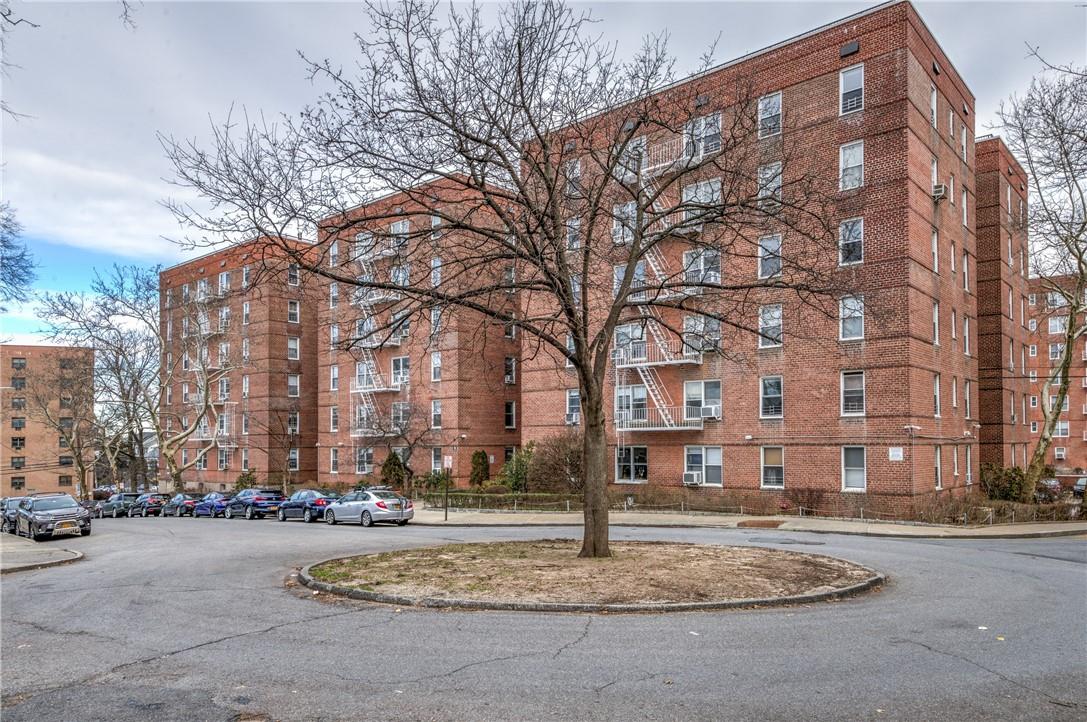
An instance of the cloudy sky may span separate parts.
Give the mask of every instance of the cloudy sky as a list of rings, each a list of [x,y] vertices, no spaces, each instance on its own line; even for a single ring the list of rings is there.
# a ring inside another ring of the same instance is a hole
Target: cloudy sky
[[[3,97],[24,119],[2,118],[2,197],[15,206],[39,266],[38,290],[83,290],[95,269],[113,263],[172,264],[186,256],[169,239],[181,233],[159,201],[178,192],[166,182],[171,174],[156,137],[157,132],[188,138],[206,137],[210,119],[223,119],[231,107],[268,114],[295,113],[319,91],[307,80],[298,52],[348,63],[353,55],[353,32],[366,33],[364,16],[357,3],[293,2],[145,2],[136,9],[134,29],[119,21],[120,2],[14,2],[12,7],[39,27],[22,26],[8,36],[7,61],[18,66],[3,81]],[[921,14],[976,96],[979,133],[990,124],[999,101],[1026,86],[1039,65],[1026,56],[1026,43],[1039,46],[1053,62],[1087,62],[1087,10],[1078,2],[1038,3],[1022,1],[1011,3],[917,2]],[[646,34],[668,30],[680,70],[691,69],[719,33],[716,59],[728,60],[869,7],[872,3],[810,2],[724,2],[672,3],[658,2],[600,3],[589,6],[602,34],[629,55]],[[38,328],[32,303],[0,316],[0,337],[33,342]]]

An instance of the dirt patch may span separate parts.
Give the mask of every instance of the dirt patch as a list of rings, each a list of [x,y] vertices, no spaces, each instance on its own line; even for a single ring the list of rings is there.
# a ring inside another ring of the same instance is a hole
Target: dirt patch
[[[757,520],[744,520],[737,523],[737,527],[742,528],[764,528],[775,529],[782,525],[785,522],[781,520],[755,519]]]
[[[540,602],[624,604],[756,599],[823,592],[865,581],[873,573],[864,567],[829,557],[757,547],[721,546],[648,542],[613,542],[611,559],[578,559],[579,544],[569,540],[544,540],[540,541],[460,544],[363,556],[329,562],[312,568],[311,574],[317,580],[345,587],[398,596],[509,602]]]

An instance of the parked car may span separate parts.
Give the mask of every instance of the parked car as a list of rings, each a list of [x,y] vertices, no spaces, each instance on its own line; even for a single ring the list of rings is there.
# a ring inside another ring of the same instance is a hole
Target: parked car
[[[14,534],[16,533],[16,521],[19,503],[24,497],[8,497],[3,500],[3,504],[0,508],[0,524],[2,524],[2,531]]]
[[[1062,493],[1062,489],[1059,480],[1055,478],[1046,478],[1039,481],[1035,491],[1035,498],[1037,502],[1042,503],[1055,501],[1059,499]]]
[[[88,536],[91,532],[91,514],[67,493],[46,493],[25,497],[20,501],[17,516],[17,534],[29,537],[37,541],[57,536],[70,535]]]
[[[338,498],[325,492],[309,489],[304,489],[295,492],[291,497],[282,503],[279,508],[277,517],[279,521],[285,521],[290,518],[299,518],[308,523],[324,517],[325,509]]]
[[[129,510],[129,517],[146,517],[150,515],[157,516],[161,514],[163,506],[170,500],[170,495],[165,493],[148,493],[140,495]]]
[[[194,506],[202,499],[199,495],[186,493],[179,493],[168,500],[163,506],[161,510],[161,516],[172,515],[176,517],[180,517],[186,515],[193,515]]]
[[[205,515],[210,518],[214,518],[221,515],[225,512],[227,502],[230,500],[230,495],[219,492],[210,492],[194,505],[192,515],[195,519]]]
[[[280,506],[286,499],[279,491],[272,489],[249,488],[243,490],[237,494],[227,503],[224,513],[225,518],[233,518],[237,516],[243,516],[247,519],[262,518],[267,514],[273,514],[277,512]]]
[[[1085,490],[1087,487],[1087,477],[1080,477],[1075,482],[1073,488],[1073,496],[1077,498],[1084,498]]]
[[[106,501],[102,502],[100,508],[96,511],[99,518],[106,516],[111,516],[115,518],[127,516],[130,509],[140,496],[138,493],[116,493],[109,497]]]
[[[394,522],[400,526],[406,525],[414,516],[413,502],[389,490],[358,490],[347,494],[327,507],[324,516],[326,523],[333,524],[340,522],[357,522],[363,526],[370,526],[378,522]]]

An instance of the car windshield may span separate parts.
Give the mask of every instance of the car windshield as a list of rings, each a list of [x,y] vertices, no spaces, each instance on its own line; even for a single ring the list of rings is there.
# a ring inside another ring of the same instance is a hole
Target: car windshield
[[[135,499],[139,498],[140,495],[136,493],[124,493],[126,494],[122,494],[122,497],[126,499]]]
[[[35,500],[33,504],[33,510],[37,511],[52,510],[79,507],[74,499],[68,496],[59,497]]]
[[[5,504],[5,508],[11,509],[17,507],[22,498],[14,498],[6,500]]]
[[[397,494],[387,491],[373,491],[375,492],[370,492],[372,495],[380,499],[392,499],[394,500],[400,498]]]
[[[274,495],[279,495],[280,492],[278,490],[264,489],[259,489],[252,492],[256,495],[261,495],[265,496]]]

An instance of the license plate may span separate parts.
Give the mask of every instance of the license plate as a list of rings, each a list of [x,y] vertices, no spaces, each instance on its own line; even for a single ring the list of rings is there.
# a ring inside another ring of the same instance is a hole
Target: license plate
[[[76,528],[75,522],[60,522],[56,524],[55,529],[59,530],[68,529],[72,529]]]
[[[397,510],[401,507],[399,503],[391,503],[390,506],[391,509]]]
[[[278,511],[278,506],[274,506],[273,504],[273,506],[269,506],[268,509],[270,511]]]

